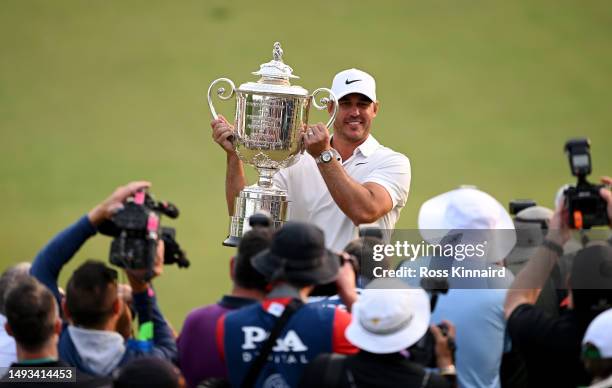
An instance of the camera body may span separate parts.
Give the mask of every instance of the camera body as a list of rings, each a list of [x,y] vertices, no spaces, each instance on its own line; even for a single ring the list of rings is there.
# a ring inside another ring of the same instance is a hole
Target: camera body
[[[437,368],[437,358],[435,350],[436,342],[435,344],[435,339],[430,329],[428,329],[424,336],[416,343],[409,348],[408,350],[410,354],[410,360],[415,362],[427,368]],[[437,325],[445,337],[449,337],[449,328],[444,322]],[[456,350],[456,346],[454,338],[448,338],[448,345],[453,355]]]
[[[591,168],[590,143],[588,139],[582,138],[577,139],[572,139],[567,142],[564,149],[567,154],[572,174],[578,178],[577,184],[564,190],[564,196],[569,215],[568,223],[571,228],[576,229],[589,229],[594,226],[607,225],[609,224],[608,214],[606,209],[607,205],[605,201],[601,196],[599,192],[603,185],[597,185],[589,183],[586,178],[591,172]]]
[[[435,339],[430,329],[427,330],[423,337],[408,349],[410,354],[410,359],[415,362],[427,368],[437,368],[437,357],[435,351]],[[433,314],[435,309],[439,295],[448,293],[449,288],[448,279],[430,278],[422,278],[420,284],[422,288],[430,293],[430,309]],[[449,329],[445,323],[441,323],[437,325],[445,337],[448,337]],[[449,338],[449,347],[453,355],[456,350],[456,345],[453,338]]]
[[[147,269],[147,277],[151,277],[157,251],[158,240],[163,239],[165,245],[164,264],[176,264],[180,267],[186,267],[190,264],[184,252],[176,241],[175,237],[176,233],[175,229],[161,226],[160,221],[162,215],[166,215],[172,218],[178,217],[179,211],[173,204],[166,202],[157,202],[151,195],[144,191],[139,191],[134,196],[127,199],[122,208],[108,220],[102,223],[99,228],[101,233],[114,237],[111,243],[109,258],[111,263],[120,267],[128,269]]]
[[[527,208],[537,206],[537,204],[534,200],[530,199],[514,199],[509,202],[509,207],[508,205],[509,212],[511,216],[516,216],[518,213]]]
[[[589,229],[593,226],[608,225],[609,223],[606,207],[606,203],[601,197],[599,192],[603,185],[595,185],[589,184],[584,186],[579,185],[567,188],[564,193],[566,198],[569,215],[569,224],[572,229]]]

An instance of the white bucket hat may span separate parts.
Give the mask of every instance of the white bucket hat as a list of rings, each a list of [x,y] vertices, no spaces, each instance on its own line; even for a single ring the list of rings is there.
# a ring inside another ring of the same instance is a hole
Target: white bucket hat
[[[376,101],[376,84],[374,78],[369,74],[363,71],[353,68],[339,72],[334,78],[332,84],[332,91],[338,100],[347,95],[352,93],[356,93],[364,95],[373,101]]]
[[[419,212],[418,223],[419,229],[423,238],[430,243],[438,243],[452,231],[465,230],[473,231],[467,234],[469,241],[461,240],[465,243],[469,242],[486,241],[486,262],[499,262],[506,257],[516,243],[516,235],[513,220],[502,205],[490,195],[473,187],[462,187],[457,189],[444,193],[428,200],[422,205]],[[481,231],[475,234],[475,230]]]
[[[590,343],[596,347],[599,352],[600,357],[606,359],[612,358],[612,309],[608,309],[600,314],[592,321],[588,327],[582,342],[583,345]]]
[[[430,319],[430,304],[429,299],[425,291],[419,288],[407,289],[406,284],[396,279],[376,279],[369,284],[367,289],[363,290],[358,301],[353,305],[352,320],[345,333],[347,339],[355,346],[369,352],[379,354],[386,354],[398,352],[409,347],[422,338],[428,327]]]

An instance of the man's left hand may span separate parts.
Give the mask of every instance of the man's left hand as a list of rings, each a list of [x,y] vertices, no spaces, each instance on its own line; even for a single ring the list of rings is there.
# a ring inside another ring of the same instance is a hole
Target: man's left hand
[[[147,280],[147,269],[125,269],[126,274],[130,284],[133,293],[141,293],[147,290],[150,282],[154,278],[160,276],[163,272],[165,249],[164,241],[160,239],[157,245],[156,255],[154,265],[152,271],[152,278]]]
[[[318,123],[308,127],[302,133],[302,138],[306,149],[309,154],[314,158],[318,158],[322,152],[331,149],[330,140],[330,136],[328,128],[322,123]]]

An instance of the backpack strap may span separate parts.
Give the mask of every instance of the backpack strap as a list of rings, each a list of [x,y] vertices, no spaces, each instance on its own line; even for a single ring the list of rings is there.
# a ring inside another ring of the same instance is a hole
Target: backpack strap
[[[254,386],[261,371],[261,370],[267,362],[267,359],[283,329],[286,325],[291,317],[304,304],[300,299],[293,298],[285,307],[284,311],[277,321],[256,359],[252,363],[241,385],[244,388],[249,388]]]
[[[425,370],[425,375],[424,373],[423,379],[421,384],[421,388],[425,388],[428,384],[431,376],[431,372],[427,370]]]

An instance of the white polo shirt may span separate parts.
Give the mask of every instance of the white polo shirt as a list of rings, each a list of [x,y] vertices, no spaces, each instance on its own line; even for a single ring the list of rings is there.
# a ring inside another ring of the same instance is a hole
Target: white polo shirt
[[[340,251],[351,241],[358,237],[358,229],[337,205],[330,194],[314,158],[305,152],[297,163],[287,168],[280,170],[274,177],[274,182],[278,187],[287,191],[290,202],[288,220],[309,222],[318,226],[325,232],[326,243],[329,249]],[[391,211],[379,219],[373,224],[382,229],[393,229],[407,200],[411,177],[411,170],[409,158],[382,145],[370,134],[365,142],[356,148],[352,156],[346,160],[341,162],[348,175],[359,183],[373,182],[383,186],[390,195],[394,206]]]

